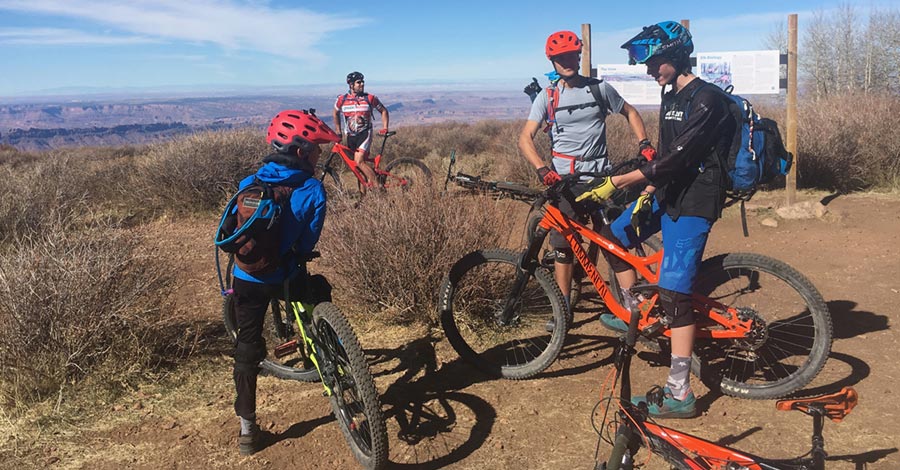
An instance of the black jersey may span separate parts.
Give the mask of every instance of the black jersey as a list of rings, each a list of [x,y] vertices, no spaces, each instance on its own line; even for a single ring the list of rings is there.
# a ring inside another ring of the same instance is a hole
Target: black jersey
[[[657,189],[655,194],[658,202],[672,218],[677,220],[679,216],[698,216],[714,221],[720,217],[725,198],[725,185],[720,161],[724,161],[730,147],[736,124],[721,93],[709,86],[694,92],[705,83],[699,77],[677,92],[673,90],[664,95],[660,108],[660,133],[658,155],[656,159],[643,167],[641,171]]]

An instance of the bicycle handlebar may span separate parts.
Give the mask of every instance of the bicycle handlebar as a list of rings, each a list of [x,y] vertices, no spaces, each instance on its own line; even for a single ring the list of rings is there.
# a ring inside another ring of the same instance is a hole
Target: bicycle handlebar
[[[626,167],[639,166],[645,161],[642,156],[624,161],[600,172],[576,172],[562,176],[560,181],[542,191],[533,189],[523,185],[510,182],[485,180],[478,176],[469,175],[459,172],[454,175],[448,173],[446,181],[452,181],[459,186],[469,189],[487,192],[493,192],[519,200],[532,203],[537,206],[543,205],[548,199],[554,199],[563,194],[584,177],[589,177],[593,178],[609,176],[617,173]],[[451,167],[455,158],[451,156]]]
[[[459,172],[455,175],[450,175],[447,179],[464,188],[488,192],[493,192],[510,197],[514,199],[530,202],[539,197],[543,192],[516,183],[501,181],[495,181],[485,180],[478,176],[473,176]]]

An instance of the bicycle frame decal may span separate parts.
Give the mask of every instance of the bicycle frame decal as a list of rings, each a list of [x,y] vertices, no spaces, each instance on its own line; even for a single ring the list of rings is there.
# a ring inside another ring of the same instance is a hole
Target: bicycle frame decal
[[[630,317],[630,312],[618,302],[609,290],[604,279],[574,234],[580,234],[606,251],[610,252],[634,266],[641,275],[651,283],[656,283],[659,275],[650,268],[659,265],[662,258],[662,251],[646,257],[638,257],[621,248],[577,221],[566,216],[556,207],[552,205],[546,205],[544,217],[540,223],[541,227],[548,230],[556,230],[565,236],[573,251],[574,255],[584,269],[585,273],[612,313],[627,322]],[[657,295],[648,301],[653,303],[647,305],[646,311],[650,310],[655,303]],[[641,327],[655,322],[648,322],[642,317]],[[642,311],[646,309],[642,306]]]

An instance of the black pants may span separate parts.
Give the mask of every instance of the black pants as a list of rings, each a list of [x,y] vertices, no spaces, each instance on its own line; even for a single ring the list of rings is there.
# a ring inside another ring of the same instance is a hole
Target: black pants
[[[256,410],[256,389],[259,370],[258,363],[266,357],[266,345],[262,335],[265,315],[272,298],[280,298],[283,293],[283,286],[279,284],[265,284],[250,282],[235,278],[233,283],[234,303],[238,331],[235,344],[233,376],[236,390],[236,397],[234,407],[237,415],[246,418],[253,416]]]

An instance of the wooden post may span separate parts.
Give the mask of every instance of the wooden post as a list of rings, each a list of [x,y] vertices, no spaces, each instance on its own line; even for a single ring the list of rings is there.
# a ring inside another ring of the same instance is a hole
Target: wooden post
[[[581,24],[583,48],[581,60],[581,75],[587,77],[591,77],[591,70],[592,66],[591,59],[591,28],[590,24]]]
[[[798,112],[797,94],[798,86],[797,80],[798,50],[797,36],[798,32],[798,14],[789,14],[788,19],[788,57],[786,115],[787,119],[786,126],[786,148],[794,157],[793,165],[786,179],[786,205],[793,205],[796,201],[797,177],[797,170],[799,163],[797,150],[798,146],[798,126],[797,122]]]

